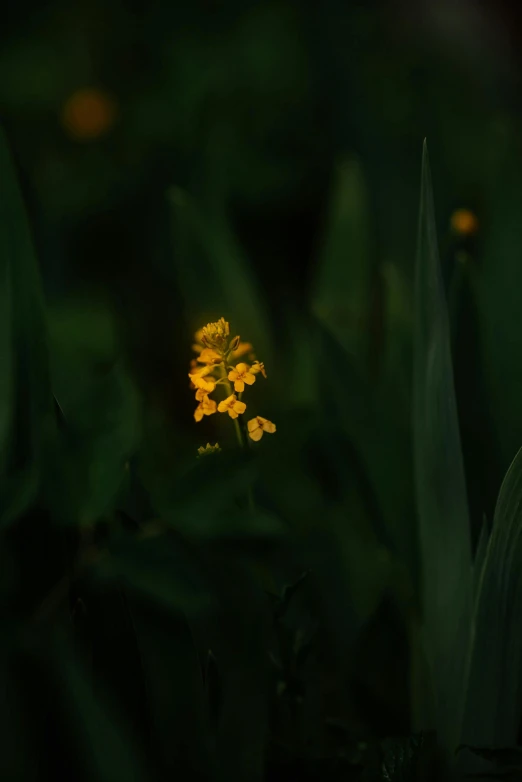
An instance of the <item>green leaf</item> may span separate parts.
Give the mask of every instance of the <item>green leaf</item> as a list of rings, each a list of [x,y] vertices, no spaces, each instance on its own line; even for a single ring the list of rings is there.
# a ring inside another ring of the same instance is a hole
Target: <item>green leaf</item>
[[[95,365],[114,361],[117,357],[119,345],[115,317],[109,305],[104,300],[81,297],[76,297],[61,301],[52,302],[48,308],[49,336],[53,389],[63,405],[69,407],[82,392],[85,380],[85,374],[90,374]]]
[[[486,561],[490,538],[489,526],[486,517],[484,516],[479,538],[473,566],[474,580],[474,596],[476,601],[479,594],[482,581],[483,572]]]
[[[454,387],[447,308],[442,281],[437,241],[432,189],[427,147],[424,142],[423,154],[416,273],[416,307],[413,392],[414,398],[414,441],[415,473],[422,579],[423,636],[435,694],[434,727],[440,731],[441,740],[446,749],[453,748],[459,741],[464,702],[468,647],[472,608],[472,581],[471,548],[467,501]],[[427,726],[428,714],[416,716]]]
[[[75,662],[73,653],[65,639],[57,636],[52,643],[43,652],[44,659],[47,658],[48,673],[55,685],[55,699],[60,701],[63,706],[63,710],[78,746],[80,765],[87,769],[87,777],[104,782],[113,782],[117,779],[124,779],[130,782],[144,782],[146,777],[130,737],[121,724],[109,710],[93,693],[92,684],[85,675],[81,667]]]
[[[172,188],[168,195],[172,211],[172,227],[176,254],[175,267],[188,318],[195,330],[208,321],[216,320],[222,316],[231,323],[233,334],[239,333],[244,341],[251,342],[258,356],[268,363],[272,360],[273,350],[270,339],[269,320],[260,295],[258,282],[254,279],[250,265],[230,227],[223,201],[219,201],[205,210],[193,197],[177,188]],[[193,319],[199,314],[198,321]]]
[[[197,778],[207,770],[208,763],[204,692],[201,669],[188,622],[183,614],[171,611],[160,605],[152,605],[134,593],[127,600],[135,631],[146,683],[151,717],[152,744],[156,763],[160,765],[165,778]]]
[[[128,589],[146,597],[150,600],[172,610],[183,611],[189,614],[207,608],[213,604],[211,588],[201,563],[192,548],[173,532],[159,532],[137,537],[124,536],[111,542],[106,556],[101,559],[92,572],[93,577],[101,582],[124,583]]]
[[[360,358],[368,337],[368,319],[370,299],[370,278],[372,271],[370,252],[370,238],[371,234],[368,196],[361,164],[356,159],[345,159],[338,165],[332,199],[325,232],[325,237],[313,290],[312,308],[315,315],[330,331],[348,352]]]
[[[470,673],[462,738],[463,742],[476,746],[508,746],[516,743],[522,703],[522,448],[516,456],[503,482],[496,507],[491,536],[478,582],[472,643],[470,651]]]
[[[90,523],[112,511],[128,480],[127,462],[137,449],[141,434],[141,404],[138,392],[131,378],[120,364],[116,364],[111,370],[100,377],[87,373],[83,375],[83,390],[63,408],[67,426],[60,438],[60,448],[49,485],[48,502],[62,523]]]
[[[0,460],[0,525],[9,523],[30,503],[36,494],[47,439],[54,426],[54,413],[47,353],[46,330],[43,295],[39,272],[24,206],[5,136],[0,127]],[[32,487],[33,491],[25,494],[24,502],[20,505],[20,494],[15,501],[16,507],[11,508],[9,484],[12,475],[19,482]],[[27,477],[36,474],[37,480]]]
[[[178,475],[174,479],[171,473],[163,475],[158,470],[145,476],[145,483],[151,495],[156,511],[169,526],[191,539],[238,539],[279,537],[284,530],[278,520],[270,514],[259,511],[250,514],[246,507],[247,492],[252,487],[257,474],[255,460],[242,452],[235,451],[228,453],[222,452],[217,459],[192,459],[186,464],[178,466]]]

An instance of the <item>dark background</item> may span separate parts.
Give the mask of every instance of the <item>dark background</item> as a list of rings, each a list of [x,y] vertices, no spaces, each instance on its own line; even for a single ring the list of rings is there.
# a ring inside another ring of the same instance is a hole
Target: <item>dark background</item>
[[[501,480],[522,442],[522,328],[519,317],[522,280],[522,10],[506,2],[258,2],[83,2],[9,3],[0,30],[0,118],[11,149],[29,220],[45,296],[52,389],[74,443],[59,456],[69,466],[67,489],[54,473],[8,534],[6,561],[17,575],[7,593],[8,615],[23,628],[57,582],[57,628],[64,598],[70,615],[88,678],[66,667],[67,654],[43,635],[41,653],[76,704],[89,703],[82,686],[105,693],[145,759],[153,779],[171,778],[174,767],[196,769],[204,741],[191,683],[203,672],[208,697],[208,647],[214,651],[230,696],[219,739],[232,779],[255,779],[259,736],[244,716],[255,712],[264,726],[264,648],[274,640],[259,618],[266,609],[252,581],[251,562],[269,564],[278,592],[309,568],[315,574],[290,626],[315,639],[314,662],[302,673],[284,671],[285,687],[307,704],[300,735],[291,733],[284,710],[271,720],[274,742],[291,746],[289,771],[276,753],[270,770],[292,776],[310,743],[325,757],[331,749],[323,726],[334,717],[344,723],[352,753],[356,744],[413,731],[409,621],[418,609],[419,563],[410,432],[414,271],[423,139],[430,150],[441,263],[450,317],[456,392],[474,546],[484,517],[491,523]],[[187,375],[195,329],[224,315],[267,365],[267,385],[254,391],[278,430],[260,458],[258,496],[264,514],[257,528],[221,516],[219,487],[249,480],[239,460],[197,479],[183,472],[206,441],[230,444],[213,417],[195,425]],[[167,517],[177,535],[173,559],[163,560],[162,546],[140,555],[131,536],[104,590],[76,575],[59,591],[88,527],[89,542],[101,546],[115,523],[132,533]],[[30,672],[17,653],[6,682],[22,681],[24,694],[12,696],[32,715],[20,735],[7,779],[25,779],[18,764],[53,699],[27,682],[47,679],[39,651]],[[113,742],[88,732],[100,718],[82,707],[78,723],[86,730],[97,779],[130,779]],[[74,749],[59,753],[62,727],[72,709],[65,695],[50,738],[41,738],[47,773],[76,773]],[[265,514],[282,519],[292,533],[278,544]],[[460,208],[475,215],[473,231],[454,218]],[[122,584],[129,582],[141,597],[134,607]],[[191,588],[210,602],[193,611]],[[204,588],[193,574],[192,562],[205,572]]]

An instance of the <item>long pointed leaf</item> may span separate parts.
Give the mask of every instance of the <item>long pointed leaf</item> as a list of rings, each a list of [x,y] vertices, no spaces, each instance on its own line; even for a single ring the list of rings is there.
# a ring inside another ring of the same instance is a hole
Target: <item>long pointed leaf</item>
[[[189,194],[173,187],[168,195],[172,213],[172,226],[176,257],[176,274],[186,307],[187,315],[191,320],[198,314],[202,318],[216,319],[223,316],[230,321],[235,334],[239,331],[244,338],[253,343],[258,354],[267,362],[271,359],[272,349],[269,337],[269,320],[259,294],[257,285],[241,246],[231,230],[223,203],[209,213]],[[192,325],[199,327],[203,324],[197,322]]]
[[[452,749],[458,744],[463,705],[463,692],[473,592],[470,537],[466,491],[453,379],[448,318],[438,253],[431,179],[427,149],[424,143],[423,154],[416,278],[416,324],[414,366],[414,431],[415,471],[422,577],[423,630],[425,649],[432,675],[435,695],[435,727],[440,731],[443,744]]]
[[[317,318],[323,323],[350,354],[355,354],[360,359],[368,338],[367,330],[369,305],[371,265],[369,255],[370,224],[368,198],[362,168],[357,160],[345,160],[339,165],[326,229],[326,233],[313,294],[313,311]]]
[[[516,744],[522,703],[522,448],[515,458],[503,482],[496,509],[492,532],[484,563],[476,562],[481,567],[476,604],[475,627],[473,642],[469,683],[462,739],[464,743],[479,746],[507,746]]]
[[[0,385],[0,523],[6,523],[4,513],[11,520],[14,515],[10,512],[9,483],[13,477],[20,483],[27,483],[24,477],[25,471],[32,471],[41,464],[43,443],[54,419],[47,352],[45,320],[42,288],[25,209],[4,133],[0,127]]]

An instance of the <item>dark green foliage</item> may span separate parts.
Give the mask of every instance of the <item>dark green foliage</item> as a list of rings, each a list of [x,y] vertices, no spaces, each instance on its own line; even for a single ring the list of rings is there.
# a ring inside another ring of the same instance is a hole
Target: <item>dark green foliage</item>
[[[512,86],[502,35],[481,9],[379,9],[356,3],[294,4],[89,2],[70,9],[22,3],[0,30],[0,102],[18,164],[16,172],[2,132],[0,152],[0,775],[7,782],[53,779],[153,782],[289,782],[448,782],[460,778],[518,779],[522,692],[521,512],[522,480],[520,393],[520,118],[508,107]],[[239,448],[228,415],[213,415],[195,424],[188,374],[194,330],[223,315],[268,369],[245,394],[249,412],[274,420],[278,431]],[[81,142],[63,123],[62,104],[74,91],[89,84],[114,97],[115,123]],[[464,238],[445,229],[457,201],[476,211],[478,232]],[[419,146],[425,132],[430,136],[437,199],[435,208],[426,145],[423,153],[416,261],[414,248]],[[221,452],[197,459],[198,446],[219,441]]]
[[[471,547],[465,482],[454,388],[447,309],[439,261],[431,179],[426,142],[423,151],[416,277],[416,301],[414,383],[414,433],[417,504],[419,519],[419,538],[422,574],[422,622],[425,653],[432,673],[434,692],[433,714],[418,715],[421,724],[428,720],[442,731],[448,750],[458,741],[463,713],[467,671],[466,667],[471,628],[472,602],[472,570]]]

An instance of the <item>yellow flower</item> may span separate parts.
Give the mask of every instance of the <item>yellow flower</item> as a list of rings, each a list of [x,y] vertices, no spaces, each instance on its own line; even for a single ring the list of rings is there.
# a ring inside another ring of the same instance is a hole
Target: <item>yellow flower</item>
[[[207,347],[213,348],[224,351],[228,343],[228,339],[230,332],[229,323],[225,321],[222,316],[217,322],[209,323],[202,329],[202,333],[201,342]]]
[[[206,375],[213,371],[213,367],[209,365],[206,365],[193,372],[188,375],[194,386],[199,389],[203,389],[207,393],[211,393],[215,388],[216,382],[214,378],[207,378]]]
[[[251,371],[247,364],[243,363],[238,363],[235,368],[229,372],[228,377],[229,380],[234,382],[234,389],[238,392],[243,392],[246,383],[248,385],[252,385],[255,381],[255,376]]]
[[[451,226],[454,232],[461,235],[470,235],[476,233],[478,229],[478,220],[475,214],[468,209],[456,209],[451,216]]]
[[[223,360],[222,355],[210,348],[204,348],[201,352],[196,361],[202,363],[209,365],[219,363]]]
[[[243,414],[246,409],[246,405],[244,402],[238,401],[236,395],[232,394],[226,399],[220,402],[218,406],[218,411],[222,413],[228,412],[231,418],[234,419],[238,417],[238,414]]]
[[[255,441],[259,441],[262,437],[264,432],[273,433],[276,431],[276,425],[267,419],[260,416],[258,416],[248,421],[247,425],[250,438]]]
[[[237,348],[233,352],[231,357],[235,360],[240,358],[240,357],[252,352],[253,348],[251,343],[245,342],[239,342]]]
[[[256,360],[250,369],[251,374],[256,374],[260,372],[266,380],[267,377],[264,365],[265,364]]]
[[[222,451],[218,443],[212,446],[208,442],[205,447],[201,446],[198,449],[198,458],[207,455],[217,453]]]
[[[204,415],[210,415],[216,412],[217,407],[216,402],[208,397],[208,395],[204,395],[194,413],[194,417],[197,422],[201,421]]]

